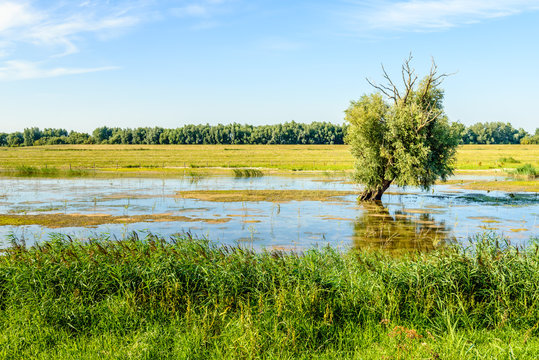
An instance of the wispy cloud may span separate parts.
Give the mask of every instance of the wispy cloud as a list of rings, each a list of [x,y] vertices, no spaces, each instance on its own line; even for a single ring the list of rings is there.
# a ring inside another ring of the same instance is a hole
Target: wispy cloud
[[[29,6],[26,4],[18,2],[2,2],[0,5],[0,33],[8,29],[27,25],[31,24],[39,20],[39,16],[29,9]]]
[[[193,20],[195,23],[190,27],[195,30],[201,30],[213,28],[219,26],[219,22],[214,19],[219,15],[223,15],[230,11],[230,7],[228,7],[236,1],[234,0],[192,0],[185,2],[180,6],[175,6],[169,9],[169,13],[178,18],[189,19]]]
[[[498,18],[539,9],[539,0],[445,0],[431,0],[385,1],[364,1],[354,2],[347,16],[356,30],[366,32],[374,30],[419,32],[432,31],[438,31],[479,22],[488,19]]]
[[[44,6],[35,2],[25,1],[0,1],[0,59],[0,79],[5,80],[41,78],[85,73],[111,69],[116,67],[69,68],[51,65],[48,69],[46,63],[54,63],[56,59],[79,52],[79,44],[89,35],[101,37],[108,36],[138,24],[142,17],[139,11],[145,3],[136,1],[124,2],[118,2],[112,7],[108,1],[74,1],[64,2],[51,6]]]
[[[92,37],[99,40],[108,39],[144,22],[160,20],[162,21],[169,17],[183,18],[193,29],[201,30],[218,26],[217,16],[229,12],[228,5],[240,0],[63,0],[54,2],[35,0],[0,0],[0,80],[32,79],[77,74],[115,69],[116,66],[77,68],[62,65],[64,59],[83,50],[83,44],[87,44]]]
[[[46,78],[59,76],[80,74],[117,69],[118,68],[112,66],[92,68],[64,68],[62,67],[46,68],[41,67],[39,63],[35,62],[10,60],[4,62],[0,67],[0,80],[16,80],[27,79]]]

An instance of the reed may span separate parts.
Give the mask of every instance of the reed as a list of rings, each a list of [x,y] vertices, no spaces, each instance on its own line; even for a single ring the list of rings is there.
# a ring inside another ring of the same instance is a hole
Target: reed
[[[302,253],[265,251],[257,253],[242,247],[219,246],[204,239],[193,239],[188,233],[166,239],[150,234],[143,238],[134,234],[117,241],[104,235],[82,241],[58,234],[45,243],[29,247],[12,236],[10,246],[0,258],[0,358],[238,358],[448,358],[533,358],[539,349],[539,246],[533,240],[528,248],[513,247],[501,238],[486,234],[473,238],[473,247],[451,246],[426,254],[414,253],[395,258],[381,252],[338,251],[330,248],[312,249]]]
[[[22,165],[7,170],[6,176],[7,175],[25,177],[83,177],[91,175],[90,171],[86,169],[75,168],[61,169],[54,167],[50,167],[46,166],[42,167]]]
[[[512,173],[513,175],[520,176],[530,179],[535,179],[539,173],[539,169],[535,168],[532,164],[527,163],[522,166],[515,169]]]
[[[60,172],[58,168],[54,167],[36,167],[32,166],[20,165],[13,169],[14,174],[17,176],[39,176],[48,177],[57,176]]]
[[[263,176],[263,172],[261,170],[257,169],[252,169],[248,168],[244,169],[241,168],[237,169],[233,169],[234,177],[239,178],[261,177]]]

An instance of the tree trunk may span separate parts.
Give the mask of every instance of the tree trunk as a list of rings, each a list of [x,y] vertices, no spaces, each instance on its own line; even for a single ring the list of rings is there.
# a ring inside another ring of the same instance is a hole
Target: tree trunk
[[[377,189],[371,190],[366,190],[360,195],[359,200],[364,201],[380,201],[383,194],[389,187],[392,181],[388,180],[383,180],[382,187]]]

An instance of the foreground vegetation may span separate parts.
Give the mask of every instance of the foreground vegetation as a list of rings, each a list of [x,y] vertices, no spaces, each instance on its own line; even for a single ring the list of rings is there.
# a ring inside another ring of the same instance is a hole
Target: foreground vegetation
[[[314,249],[301,254],[274,252],[255,253],[238,247],[218,247],[204,240],[194,240],[187,234],[166,240],[150,234],[142,240],[136,234],[125,240],[90,239],[84,243],[58,236],[43,244],[28,248],[16,240],[0,259],[0,358],[141,358],[354,358],[393,359],[534,358],[539,350],[539,246],[533,242],[527,249],[518,249],[486,234],[476,238],[473,252],[460,247],[446,247],[430,253],[394,258],[379,252],[340,252],[330,249]]]

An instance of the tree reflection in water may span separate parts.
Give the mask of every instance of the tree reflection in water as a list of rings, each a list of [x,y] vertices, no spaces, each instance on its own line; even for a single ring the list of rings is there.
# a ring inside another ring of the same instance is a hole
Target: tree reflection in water
[[[435,221],[431,214],[427,213],[417,214],[411,214],[400,211],[395,211],[392,215],[388,209],[378,202],[362,204],[365,211],[356,221],[354,225],[354,244],[357,249],[383,249],[392,253],[396,253],[414,251],[430,251],[442,245],[455,241],[455,238],[450,228],[442,221]]]

